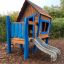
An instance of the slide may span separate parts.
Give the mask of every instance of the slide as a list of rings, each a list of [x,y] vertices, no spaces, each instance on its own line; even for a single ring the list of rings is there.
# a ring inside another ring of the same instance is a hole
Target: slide
[[[44,41],[37,37],[37,38],[33,40],[35,45],[42,51],[50,55],[51,56],[51,60],[54,61],[57,59],[57,55],[60,55],[60,50],[55,47],[49,45],[45,43],[43,43]]]
[[[51,50],[57,53],[57,55],[60,55],[61,53],[59,49],[50,45],[46,44],[41,38],[36,38],[39,42],[39,44],[40,42],[42,46],[43,44],[46,48]]]

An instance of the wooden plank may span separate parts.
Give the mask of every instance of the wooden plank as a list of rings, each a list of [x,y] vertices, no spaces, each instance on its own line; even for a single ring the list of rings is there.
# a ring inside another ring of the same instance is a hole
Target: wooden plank
[[[21,20],[21,21],[26,17],[30,16],[35,13],[37,12],[30,4],[27,9],[25,11]]]
[[[49,37],[48,34],[39,34],[39,37],[42,38],[48,38]]]
[[[46,30],[46,24],[45,22],[44,29],[44,33]]]
[[[29,21],[29,24],[31,24],[35,25],[39,22],[35,22]]]
[[[24,44],[24,39],[16,38],[12,38],[11,40],[12,44]]]
[[[45,20],[49,20],[51,19],[45,16],[41,15],[41,18]]]

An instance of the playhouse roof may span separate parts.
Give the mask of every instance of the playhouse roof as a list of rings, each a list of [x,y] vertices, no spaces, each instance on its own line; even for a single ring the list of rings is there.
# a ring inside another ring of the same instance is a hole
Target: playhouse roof
[[[23,13],[25,10],[28,4],[30,4],[34,9],[35,7],[35,10],[41,14],[50,18],[52,18],[45,10],[35,4],[28,0],[25,0],[24,4],[23,5],[19,14],[18,19],[20,19],[22,17]]]

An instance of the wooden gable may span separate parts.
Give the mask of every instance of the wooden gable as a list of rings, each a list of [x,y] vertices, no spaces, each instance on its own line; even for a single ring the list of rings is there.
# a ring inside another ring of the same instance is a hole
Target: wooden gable
[[[52,18],[47,12],[38,6],[31,2],[27,0],[25,0],[25,1],[21,10],[17,19],[18,22],[23,21],[25,17],[32,16],[30,15],[34,14],[38,12],[38,15],[41,14],[41,18],[44,19],[46,19],[47,20]]]
[[[35,13],[38,12],[29,4],[25,11],[24,12],[24,13],[21,20],[22,20],[26,17],[30,16]]]

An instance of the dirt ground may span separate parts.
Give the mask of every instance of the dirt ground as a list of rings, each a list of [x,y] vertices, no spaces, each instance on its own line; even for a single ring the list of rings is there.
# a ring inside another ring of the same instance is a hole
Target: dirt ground
[[[0,64],[64,64],[64,39],[54,39],[56,40],[51,40],[50,39],[49,44],[58,48],[61,50],[61,54],[57,59],[55,62],[51,62],[50,57],[49,55],[48,57],[48,55],[44,53],[39,50],[35,53],[31,53],[33,52],[31,50],[30,53],[28,60],[26,61],[23,60],[23,50],[20,49],[15,47],[13,48],[12,49],[12,53],[11,54],[7,54],[6,51],[5,44],[7,43],[1,43],[0,41]]]

